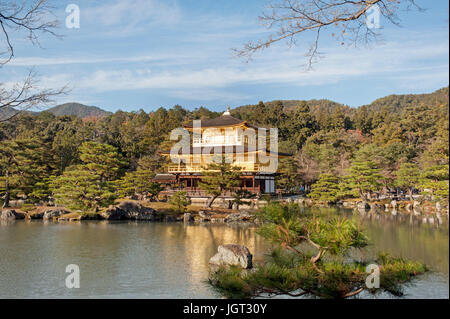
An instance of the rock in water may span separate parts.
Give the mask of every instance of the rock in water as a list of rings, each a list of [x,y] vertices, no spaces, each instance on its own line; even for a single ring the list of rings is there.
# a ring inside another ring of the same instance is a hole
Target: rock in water
[[[231,265],[236,266],[240,266],[245,269],[249,269],[252,268],[252,255],[247,247],[242,245],[232,244],[228,244],[226,245],[220,245],[218,248],[218,253],[212,257],[209,261],[210,265],[223,266],[229,266]]]
[[[11,209],[6,209],[8,210],[2,210],[0,215],[0,219],[3,220],[8,220],[23,219],[25,218],[25,214]]]
[[[124,201],[116,206],[112,205],[105,211],[100,214],[104,219],[109,220],[142,220],[153,221],[157,220],[157,215],[155,210],[151,208],[143,206],[137,202],[129,201]]]
[[[58,217],[63,215],[70,214],[70,211],[67,210],[63,208],[54,208],[46,210],[43,214],[43,220],[49,220],[55,218],[53,217]]]

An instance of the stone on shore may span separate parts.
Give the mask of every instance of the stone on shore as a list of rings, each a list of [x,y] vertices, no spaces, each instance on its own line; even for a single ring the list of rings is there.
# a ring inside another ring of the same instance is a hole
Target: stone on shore
[[[19,212],[13,209],[6,209],[1,211],[0,219],[3,220],[9,220],[24,219],[26,215],[25,213]]]
[[[224,220],[226,222],[237,222],[246,221],[250,221],[253,219],[252,215],[245,211],[241,211],[243,212],[229,214]]]
[[[209,260],[209,264],[216,266],[239,266],[245,269],[249,269],[252,268],[252,255],[247,247],[242,245],[232,244],[228,244],[226,245],[220,245],[218,248],[218,253]]]
[[[59,217],[71,213],[70,211],[64,208],[52,208],[45,210],[42,214],[43,221],[44,220],[50,220],[54,218],[55,217]]]
[[[105,211],[100,213],[101,217],[107,220],[140,220],[155,221],[158,219],[158,215],[154,209],[144,206],[137,202],[131,201],[124,201],[116,206],[112,205]]]

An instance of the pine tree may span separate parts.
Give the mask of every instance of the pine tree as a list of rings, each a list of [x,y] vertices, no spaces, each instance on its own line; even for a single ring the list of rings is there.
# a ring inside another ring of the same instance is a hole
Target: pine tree
[[[208,202],[207,207],[211,207],[214,201],[221,195],[225,192],[231,192],[235,188],[239,186],[240,182],[239,178],[240,176],[240,168],[234,167],[229,163],[226,162],[226,157],[222,156],[221,162],[208,164],[203,173],[202,179],[199,183],[200,188],[204,190],[208,194],[212,197]]]
[[[119,177],[123,168],[127,163],[119,153],[117,148],[111,145],[92,142],[84,142],[79,149],[81,161],[86,169],[99,176],[102,182],[111,181]]]
[[[331,174],[321,174],[318,181],[312,185],[311,189],[312,189],[308,196],[316,200],[324,202],[335,203],[339,198],[340,191],[339,182],[339,178]]]
[[[299,178],[297,171],[298,171],[298,167],[296,161],[292,156],[288,158],[284,158],[279,160],[279,164],[277,172],[281,175],[280,176],[277,181],[277,186],[281,189],[283,189],[288,192],[292,191],[295,187]]]
[[[428,168],[421,174],[421,179],[420,187],[423,188],[425,193],[430,192],[439,199],[449,199],[449,164],[444,164],[442,165],[435,165]]]
[[[85,142],[80,147],[79,151],[82,164],[66,168],[62,175],[52,179],[51,187],[56,201],[72,209],[95,211],[100,207],[106,206],[112,203],[116,197],[113,186],[112,181],[119,176],[121,170],[125,162],[114,146],[92,142]]]
[[[174,208],[177,212],[185,213],[187,207],[190,203],[190,199],[187,196],[185,191],[179,191],[170,197],[169,202]]]
[[[410,163],[403,163],[397,171],[396,174],[397,177],[394,184],[398,187],[402,188],[407,189],[411,202],[413,199],[412,195],[414,187],[418,187],[420,178],[420,171],[417,165]]]
[[[0,169],[2,173],[2,187],[4,195],[4,207],[9,206],[9,200],[14,197],[20,194],[31,198],[32,199],[45,200],[49,195],[48,185],[47,180],[54,169],[52,165],[53,164],[48,145],[37,139],[15,139],[17,140],[4,141],[0,143]]]
[[[379,173],[380,171],[374,161],[354,161],[348,171],[348,174],[344,180],[346,184],[345,187],[349,189],[355,190],[360,194],[361,199],[366,200],[370,200],[370,194],[375,191],[377,191],[382,184],[379,181],[383,179],[382,175]]]
[[[220,291],[224,296],[231,298],[249,298],[282,295],[293,297],[308,296],[326,298],[348,298],[359,294],[363,291],[374,294],[382,292],[387,292],[397,296],[402,296],[402,284],[408,283],[418,275],[425,273],[429,269],[420,262],[408,261],[398,258],[393,258],[386,254],[379,254],[378,258],[370,262],[354,259],[347,253],[350,249],[355,250],[362,250],[368,245],[369,240],[358,224],[352,220],[343,218],[326,219],[322,217],[316,217],[305,216],[296,205],[281,205],[277,203],[264,207],[258,217],[262,222],[257,232],[273,245],[270,253],[266,254],[264,263],[258,264],[255,269],[249,272],[242,271],[241,267],[220,267],[211,271],[210,278],[210,284]],[[380,273],[380,287],[376,289],[369,288],[366,283],[367,278],[366,267],[373,263],[378,265]]]
[[[111,186],[110,183],[102,181],[101,176],[88,169],[83,165],[78,165],[67,168],[63,174],[52,179],[51,188],[53,192],[56,202],[63,205],[69,209],[80,210],[84,212],[91,212],[95,211],[100,207],[104,207],[114,203],[115,195]]]
[[[124,176],[120,179],[114,182],[117,194],[120,197],[125,197],[139,195],[149,195],[151,200],[157,196],[162,190],[161,184],[153,182],[152,179],[155,175],[153,172],[146,170],[138,170],[133,172],[129,172]]]

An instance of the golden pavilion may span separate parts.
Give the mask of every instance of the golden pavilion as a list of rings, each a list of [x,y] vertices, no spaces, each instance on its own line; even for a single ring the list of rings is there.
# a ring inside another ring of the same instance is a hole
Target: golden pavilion
[[[193,121],[183,127],[189,139],[189,144],[167,151],[159,152],[165,156],[170,157],[171,162],[165,174],[158,174],[154,180],[165,184],[176,184],[193,197],[206,195],[199,187],[199,182],[202,178],[204,173],[208,169],[208,165],[220,159],[226,158],[227,162],[240,169],[240,189],[244,189],[256,194],[271,194],[276,192],[275,180],[277,173],[278,159],[291,155],[277,152],[277,130],[257,127],[231,116],[229,107],[220,117],[212,119]]]

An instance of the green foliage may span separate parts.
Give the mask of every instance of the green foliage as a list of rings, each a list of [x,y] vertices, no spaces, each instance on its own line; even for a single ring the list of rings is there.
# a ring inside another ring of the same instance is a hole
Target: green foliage
[[[177,212],[184,213],[186,210],[187,206],[191,204],[189,197],[187,197],[186,192],[182,191],[179,191],[170,197],[169,202],[174,208]]]
[[[79,210],[86,212],[91,212],[96,210],[100,207],[105,207],[113,203],[116,197],[111,186],[108,182],[104,182],[99,175],[87,169],[81,165],[67,168],[63,174],[52,179],[51,188],[53,192],[56,202],[65,206],[70,209]]]
[[[339,183],[339,179],[335,176],[331,174],[321,174],[318,181],[312,185],[312,189],[308,196],[313,199],[324,202],[328,202],[335,203],[339,198],[340,190]]]
[[[155,198],[163,189],[160,183],[152,182],[152,178],[156,175],[152,172],[147,170],[139,170],[132,172],[128,172],[120,179],[114,182],[117,194],[120,197],[125,197],[139,195],[149,195],[151,199]]]
[[[102,181],[111,181],[119,177],[121,173],[121,169],[126,165],[126,162],[118,152],[117,148],[110,145],[93,142],[85,142],[79,147],[80,159],[86,169],[98,175]]]
[[[380,169],[375,161],[369,158],[373,158],[373,150],[368,146],[360,149],[356,154],[355,158],[350,167],[347,174],[343,180],[344,187],[351,190],[357,190],[361,198],[365,200],[370,199],[370,193],[378,190],[381,185],[380,181],[382,181],[383,177],[380,173]]]
[[[222,156],[221,161],[217,163],[218,161],[208,164],[203,173],[204,176],[199,184],[200,188],[204,190],[208,194],[212,197],[209,203],[209,207],[213,204],[214,200],[226,191],[230,192],[234,190],[240,183],[239,179],[240,175],[240,168],[232,166],[227,160],[225,156]]]
[[[437,179],[435,172],[444,171],[449,162],[449,133],[448,86],[430,94],[410,95],[393,95],[379,99],[368,105],[352,108],[327,100],[301,101],[297,100],[262,102],[256,105],[241,106],[231,111],[234,116],[263,127],[277,127],[279,131],[279,151],[295,154],[292,158],[280,160],[278,186],[290,192],[303,186],[307,188],[319,180],[320,174],[331,174],[341,179],[339,197],[367,197],[372,192],[394,187],[402,163],[416,163],[423,174],[417,187],[421,191],[428,190],[435,198],[442,199],[448,198],[448,174],[442,174]],[[118,111],[113,114],[78,105],[68,105],[37,114],[25,112],[7,122],[0,122],[0,142],[8,145],[1,146],[0,193],[4,198],[7,192],[11,198],[28,196],[30,202],[46,200],[49,194],[49,176],[60,176],[67,168],[79,165],[86,165],[81,156],[82,143],[87,143],[85,156],[95,158],[87,160],[94,175],[99,175],[102,182],[121,178],[125,172],[131,173],[137,170],[149,171],[154,173],[163,171],[168,160],[157,152],[169,149],[173,143],[168,137],[170,131],[193,119],[213,118],[221,114],[201,107],[191,112],[177,105],[169,109],[161,108],[149,113],[143,111],[131,112]],[[31,145],[19,150],[13,150],[18,163],[8,163],[6,159],[12,157],[5,154],[15,141]],[[210,190],[215,193],[219,192],[220,187],[210,186]],[[363,176],[365,180],[358,186],[358,177]],[[10,183],[6,192],[6,180]]]
[[[382,254],[370,263],[352,260],[347,253],[349,249],[362,249],[368,244],[368,240],[364,233],[354,221],[347,219],[339,218],[325,219],[316,217],[312,218],[304,218],[296,205],[283,206],[279,204],[272,204],[262,210],[261,215],[264,223],[260,228],[259,233],[277,245],[267,256],[264,263],[256,267],[255,271],[248,271],[235,267],[226,268],[222,267],[211,273],[210,283],[227,298],[250,298],[260,296],[286,295],[295,297],[304,295],[325,298],[346,298],[354,296],[365,290],[373,294],[385,291],[397,296],[402,296],[402,284],[408,283],[416,276],[428,271],[427,267],[422,263],[407,261]],[[380,289],[367,289],[366,282],[367,275],[366,266],[373,263],[379,265],[380,275]],[[311,247],[317,254],[311,253]],[[326,253],[331,256],[326,259]]]
[[[444,165],[435,165],[428,168],[421,174],[421,183],[420,187],[424,189],[424,193],[430,193],[435,196],[439,199],[449,199],[449,164]]]
[[[85,142],[80,147],[79,151],[82,164],[66,168],[63,174],[57,177],[52,177],[51,188],[57,202],[62,204],[69,208],[86,211],[91,211],[96,210],[100,207],[111,205],[116,197],[112,181],[119,176],[120,170],[125,163],[115,147],[109,145],[92,142]]]
[[[397,179],[396,177],[395,184],[396,186],[408,190],[410,195],[410,199],[412,200],[412,192],[413,188],[418,187],[420,179],[420,171],[417,165],[410,163],[403,163],[400,167],[396,173]]]
[[[40,140],[36,139],[18,139],[0,142],[0,170],[3,177],[1,180],[2,184],[0,187],[3,191],[6,203],[10,198],[14,198],[20,195],[26,196],[36,200],[43,200],[47,199],[49,195],[48,184],[48,178],[54,168],[48,145]]]

